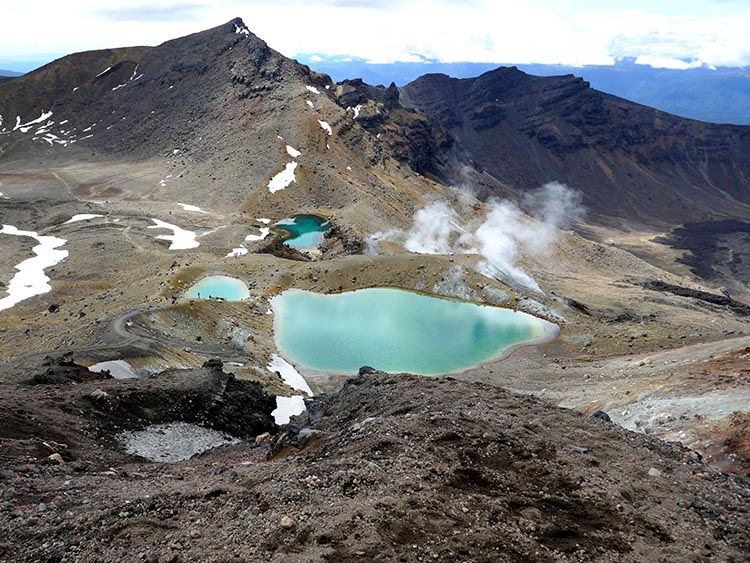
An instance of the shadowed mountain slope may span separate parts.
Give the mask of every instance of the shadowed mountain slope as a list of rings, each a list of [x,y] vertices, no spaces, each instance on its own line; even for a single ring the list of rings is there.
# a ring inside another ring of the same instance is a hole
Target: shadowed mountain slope
[[[444,138],[440,146],[441,161],[436,168],[443,180],[460,181],[462,169],[467,165],[490,176],[487,195],[509,188],[522,191],[552,180],[561,180],[584,192],[586,206],[599,214],[645,222],[676,223],[719,215],[746,216],[750,199],[750,127],[714,125],[681,118],[592,90],[584,80],[572,76],[534,77],[513,68],[500,68],[472,79],[454,79],[444,75],[426,75],[402,88],[401,102],[425,114]]]

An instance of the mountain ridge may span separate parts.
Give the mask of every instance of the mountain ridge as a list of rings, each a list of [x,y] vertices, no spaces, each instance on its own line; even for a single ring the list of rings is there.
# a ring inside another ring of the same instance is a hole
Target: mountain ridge
[[[561,179],[584,192],[585,203],[590,209],[614,215],[629,210],[634,219],[675,221],[710,212],[732,215],[739,204],[745,212],[750,199],[748,184],[750,177],[750,127],[706,124],[681,118],[591,89],[587,82],[571,75],[560,77],[533,77],[520,71],[500,68],[473,79],[454,79],[429,75],[420,78],[401,89],[403,99],[428,117],[448,137],[447,152],[462,165],[471,160],[501,183],[524,190],[554,179]],[[452,172],[444,168],[443,175],[450,179]],[[617,191],[632,194],[635,198],[626,198]],[[692,203],[706,206],[699,211]]]
[[[443,63],[436,61],[413,63],[369,63],[363,59],[345,60],[304,54],[299,56],[300,60],[315,70],[329,74],[337,82],[358,77],[371,84],[387,84],[394,82],[401,88],[424,74],[441,73],[457,78],[471,78],[501,66],[515,66],[529,74],[539,76],[556,76],[570,74],[582,77],[597,90],[683,117],[712,123],[750,125],[750,116],[747,109],[750,96],[750,78],[747,67],[694,68],[683,70],[656,68],[635,63],[635,59],[617,60],[612,66],[589,65],[577,66],[515,63],[511,62],[479,63],[467,62]]]

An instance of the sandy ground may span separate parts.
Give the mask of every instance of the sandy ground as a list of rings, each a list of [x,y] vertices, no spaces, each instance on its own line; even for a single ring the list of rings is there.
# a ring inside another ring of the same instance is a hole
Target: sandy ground
[[[582,410],[603,409],[625,426],[683,441],[707,452],[704,429],[738,410],[746,412],[748,388],[741,378],[706,389],[694,372],[700,367],[709,379],[728,370],[712,361],[712,356],[735,353],[747,344],[740,336],[748,329],[747,319],[717,305],[643,288],[645,280],[659,279],[684,288],[707,289],[674,262],[675,253],[653,242],[657,232],[625,235],[594,228],[584,229],[603,242],[592,242],[570,232],[563,233],[548,256],[523,258],[522,264],[544,289],[545,294],[531,294],[485,277],[476,271],[477,256],[408,255],[396,245],[385,245],[378,256],[348,255],[340,244],[312,263],[254,253],[269,241],[247,243],[250,254],[235,258],[224,257],[249,234],[257,234],[261,216],[277,220],[300,211],[322,213],[357,237],[371,234],[373,218],[383,212],[361,214],[357,197],[342,208],[297,209],[282,189],[274,208],[262,189],[250,193],[241,210],[231,203],[234,196],[205,198],[205,191],[180,177],[181,162],[157,160],[130,164],[92,162],[82,158],[73,162],[42,159],[38,169],[30,169],[23,161],[2,163],[0,182],[9,200],[0,202],[0,221],[67,239],[68,258],[49,272],[54,291],[27,301],[0,315],[0,355],[6,380],[18,379],[49,352],[71,350],[82,364],[123,358],[146,374],[170,367],[194,367],[215,356],[238,364],[237,375],[262,382],[276,392],[288,391],[266,367],[275,350],[269,300],[290,286],[327,293],[386,284],[521,309],[553,319],[563,318],[561,335],[555,342],[514,352],[510,358],[459,374],[461,378],[494,383],[553,399],[561,405]],[[245,280],[251,291],[246,303],[185,300],[181,293],[201,277],[217,273]],[[150,229],[154,217],[198,233],[199,248],[170,251],[168,242],[154,238],[169,231]],[[4,261],[12,264],[24,259],[29,250],[14,236],[2,249]],[[310,378],[310,384],[317,392],[336,390],[348,376]],[[658,256],[649,263],[626,250],[625,237],[631,249],[639,243],[652,249],[638,254]],[[104,217],[66,225],[62,224],[76,213],[101,213]],[[184,211],[176,202],[200,206],[207,214]],[[409,207],[405,207],[396,223],[408,223]],[[390,182],[397,171],[380,170]],[[681,406],[675,401],[701,399]],[[671,263],[670,272],[657,267]]]

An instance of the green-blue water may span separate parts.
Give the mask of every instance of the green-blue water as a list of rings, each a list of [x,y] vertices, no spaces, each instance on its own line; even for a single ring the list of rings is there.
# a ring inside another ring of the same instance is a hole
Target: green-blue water
[[[201,280],[186,292],[185,296],[189,298],[200,298],[204,299],[215,298],[222,298],[228,301],[239,301],[249,297],[249,291],[245,283],[238,279],[225,276],[209,276]]]
[[[502,356],[518,345],[539,342],[555,336],[559,330],[556,325],[524,313],[495,307],[433,297],[397,289],[373,288],[331,295],[323,295],[301,290],[287,290],[273,300],[275,338],[279,349],[286,358],[302,366],[316,370],[339,372],[355,372],[364,365],[388,372],[408,372],[429,375],[460,371]]]
[[[283,242],[292,248],[301,249],[314,249],[318,247],[323,240],[325,232],[330,229],[330,224],[326,219],[313,215],[298,215],[289,220],[284,220],[278,223],[277,226],[291,233],[293,237]]]

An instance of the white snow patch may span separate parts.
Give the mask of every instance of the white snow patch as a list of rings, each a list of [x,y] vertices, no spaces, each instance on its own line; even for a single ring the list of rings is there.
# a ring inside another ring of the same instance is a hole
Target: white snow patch
[[[112,88],[112,91],[115,91],[127,85],[124,83]]]
[[[354,110],[354,114],[353,119],[357,119],[362,108],[362,107],[361,103],[353,108]]]
[[[314,109],[314,103],[310,100],[306,100],[306,103],[309,107]]]
[[[185,211],[195,212],[199,213],[208,214],[208,212],[204,210],[197,206],[188,204],[181,203],[177,203],[177,205],[181,206]]]
[[[53,111],[45,112],[43,111],[40,117],[26,123],[22,124],[20,116],[17,116],[16,126],[14,127],[13,131],[20,130],[24,133],[26,133],[36,124],[46,120],[53,115]]]
[[[318,124],[319,123],[321,128],[325,130],[328,134],[329,136],[332,135],[332,129],[330,125],[326,121],[318,120]]]
[[[294,367],[281,357],[275,354],[271,356],[271,361],[266,368],[273,373],[278,372],[286,384],[295,389],[303,392],[312,397],[312,391],[307,383]],[[288,423],[291,416],[300,414],[305,411],[304,397],[302,394],[289,397],[276,396],[277,408],[272,412],[275,422],[279,425]]]
[[[321,93],[316,87],[309,85],[307,85],[306,88],[308,91],[319,95]]]
[[[199,247],[199,243],[196,239],[197,233],[185,230],[176,226],[157,219],[151,219],[156,225],[147,227],[150,229],[166,229],[174,231],[172,235],[160,235],[156,236],[157,239],[171,241],[170,250],[181,250]]]
[[[236,24],[234,24],[235,28],[235,33],[247,36],[251,35],[250,34],[250,32],[248,28],[244,26],[239,26]]]
[[[109,66],[103,71],[98,74],[97,74],[95,78],[97,78],[103,75],[108,72],[108,71],[112,69],[112,66]]]
[[[274,418],[275,423],[278,425],[288,424],[292,416],[298,415],[305,411],[304,397],[300,395],[289,397],[276,396],[276,403],[277,407],[271,413]]]
[[[99,217],[104,217],[100,214],[76,214],[68,220],[62,224],[67,224],[74,223],[80,221],[84,221]]]
[[[347,171],[351,171],[352,170],[351,166],[347,165],[346,168]]]
[[[114,379],[130,379],[138,377],[130,364],[124,360],[111,360],[109,361],[100,362],[89,367],[89,371],[100,373],[107,370]]]
[[[257,220],[262,223],[267,225],[270,224],[271,220],[268,218],[258,218]]]
[[[32,231],[23,231],[11,225],[3,225],[0,234],[5,234],[17,236],[24,236],[34,238],[39,244],[33,247],[32,251],[36,256],[28,259],[15,266],[17,272],[7,286],[8,295],[0,300],[0,311],[10,308],[20,302],[33,296],[49,292],[52,288],[49,284],[50,280],[43,271],[57,264],[69,256],[68,250],[59,250],[58,247],[65,245],[67,240],[52,236],[41,236]]]
[[[74,92],[78,90],[79,90],[80,87],[75,87],[72,91]]]
[[[271,357],[271,361],[266,368],[273,373],[278,372],[281,376],[284,383],[297,390],[302,391],[311,397],[313,393],[305,379],[298,373],[296,369],[279,355],[273,354]]]
[[[269,181],[268,188],[271,193],[274,193],[287,187],[295,180],[295,170],[297,166],[297,162],[293,162],[286,164],[285,169],[278,173]]]
[[[269,235],[270,231],[270,227],[259,227],[260,235],[247,235],[244,240],[247,242],[254,242],[259,241],[265,239]]]
[[[232,249],[232,251],[225,256],[227,257],[237,257],[242,256],[248,254],[248,250],[244,247],[239,247]]]
[[[289,145],[286,145],[286,150],[289,155],[294,158],[300,157],[301,153],[301,152]]]

